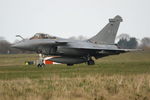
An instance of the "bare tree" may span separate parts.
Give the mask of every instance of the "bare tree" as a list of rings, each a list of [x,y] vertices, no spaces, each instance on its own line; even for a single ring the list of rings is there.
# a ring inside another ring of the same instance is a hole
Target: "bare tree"
[[[127,41],[131,38],[130,37],[128,34],[124,33],[123,33],[119,35],[118,35],[116,39],[120,40],[121,39],[126,39]]]
[[[4,40],[1,38],[0,43],[0,54],[6,54],[10,53],[10,47],[11,45],[8,41]]]
[[[131,37],[131,39],[130,37],[128,41],[126,38],[122,38],[118,41],[118,45],[120,48],[127,49],[133,49],[137,48],[138,44],[137,39],[135,37]]]
[[[150,49],[150,38],[148,37],[144,37],[141,41],[141,43],[140,48],[145,49]]]
[[[77,40],[76,37],[73,36],[71,37],[68,38],[72,40]]]
[[[77,37],[73,36],[68,39],[77,40],[86,40],[87,38],[81,35]]]
[[[146,37],[141,40],[143,46],[145,46],[150,47],[150,38]]]
[[[86,40],[86,37],[85,37],[81,35],[79,37],[78,35],[78,40]]]

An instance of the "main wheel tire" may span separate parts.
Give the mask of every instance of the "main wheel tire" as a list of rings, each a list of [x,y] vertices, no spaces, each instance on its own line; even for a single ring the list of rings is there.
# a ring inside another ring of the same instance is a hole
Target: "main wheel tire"
[[[67,66],[73,66],[73,64],[67,64]]]
[[[90,60],[86,63],[89,65],[95,65],[95,64],[94,60]]]

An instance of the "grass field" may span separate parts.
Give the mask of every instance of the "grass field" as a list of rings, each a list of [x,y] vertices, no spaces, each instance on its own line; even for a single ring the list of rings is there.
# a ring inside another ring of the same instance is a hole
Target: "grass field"
[[[92,66],[88,66],[85,64],[80,64],[70,67],[63,65],[48,65],[42,68],[38,68],[34,66],[28,66],[24,65],[24,61],[36,60],[38,56],[34,54],[22,55],[23,54],[17,55],[0,55],[0,100],[150,100],[150,51],[142,51],[138,52],[134,52],[113,56],[106,57],[96,61],[96,65]]]

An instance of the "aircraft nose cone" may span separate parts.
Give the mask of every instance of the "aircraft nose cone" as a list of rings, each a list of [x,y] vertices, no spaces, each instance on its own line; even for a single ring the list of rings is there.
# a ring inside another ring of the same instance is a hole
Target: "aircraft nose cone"
[[[32,45],[30,45],[24,42],[21,42],[14,44],[10,47],[15,48],[25,50],[33,50],[34,46]]]

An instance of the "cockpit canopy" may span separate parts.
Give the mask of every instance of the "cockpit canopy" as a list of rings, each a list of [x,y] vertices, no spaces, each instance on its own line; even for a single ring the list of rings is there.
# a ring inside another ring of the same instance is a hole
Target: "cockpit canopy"
[[[37,33],[32,37],[31,36],[30,40],[35,39],[56,39],[56,37],[48,35],[48,34],[41,33]]]

